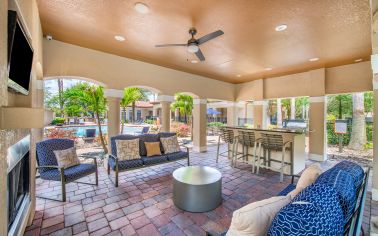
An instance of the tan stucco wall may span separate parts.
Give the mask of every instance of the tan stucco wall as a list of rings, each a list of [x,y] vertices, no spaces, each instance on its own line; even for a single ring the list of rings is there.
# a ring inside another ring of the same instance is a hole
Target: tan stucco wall
[[[372,91],[372,73],[370,61],[366,61],[368,62],[364,62],[331,68],[326,68],[326,94],[348,93],[351,92]]]
[[[264,96],[263,91],[264,86],[263,88],[264,83],[262,79],[258,80],[257,80],[245,83],[235,85],[236,99],[237,101],[256,100],[262,100]]]
[[[107,88],[116,89],[121,89],[131,86],[147,86],[159,89],[163,95],[173,95],[178,92],[189,92],[194,94],[201,98],[209,98],[227,100],[234,100],[234,85],[229,83],[219,81],[171,69],[118,56],[53,40],[51,41],[44,40],[44,77],[57,76],[76,76],[89,78],[106,84]]]

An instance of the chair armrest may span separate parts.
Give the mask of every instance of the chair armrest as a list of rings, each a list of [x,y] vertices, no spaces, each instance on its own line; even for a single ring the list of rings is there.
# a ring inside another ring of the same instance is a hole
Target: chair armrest
[[[113,158],[114,160],[118,160],[118,157],[112,154],[109,154],[109,158]]]
[[[189,147],[185,145],[178,145],[181,147],[185,148],[188,153],[189,153]]]
[[[36,169],[47,168],[62,169],[64,169],[64,167],[49,165],[45,166],[37,166]]]
[[[82,154],[78,156],[81,157],[85,159],[92,159],[95,165],[97,165],[97,158],[93,156]]]

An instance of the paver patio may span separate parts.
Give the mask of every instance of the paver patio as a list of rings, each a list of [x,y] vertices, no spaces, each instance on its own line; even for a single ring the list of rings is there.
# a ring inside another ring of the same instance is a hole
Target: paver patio
[[[212,211],[204,213],[195,213],[185,212],[174,206],[172,199],[172,172],[181,166],[179,163],[170,163],[127,172],[121,172],[119,187],[115,188],[108,178],[105,168],[99,166],[99,187],[75,183],[67,184],[67,203],[37,199],[36,213],[32,225],[26,229],[25,235],[131,235],[153,236],[158,235],[191,235],[196,236],[205,235],[205,231],[222,232],[229,227],[233,211],[249,203],[274,196],[290,182],[290,178],[286,177],[283,183],[279,183],[279,174],[271,171],[264,171],[259,175],[252,174],[249,166],[243,164],[241,169],[232,169],[227,158],[222,157],[217,165],[215,161],[216,147],[210,147],[207,153],[191,153],[191,165],[203,165],[215,167],[223,173],[223,204]],[[59,182],[51,182],[37,179],[37,193],[52,197],[60,197],[60,189]],[[364,217],[364,230],[368,232],[370,213],[370,208],[378,213],[377,203],[370,207],[371,195],[369,191],[367,198]],[[87,177],[81,181],[87,181]]]

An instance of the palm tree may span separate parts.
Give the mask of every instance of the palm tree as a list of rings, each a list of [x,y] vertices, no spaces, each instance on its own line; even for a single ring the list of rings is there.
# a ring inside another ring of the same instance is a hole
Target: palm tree
[[[124,113],[126,113],[126,109],[131,103],[132,107],[132,122],[135,122],[135,102],[143,99],[146,97],[145,94],[141,88],[133,87],[130,88],[126,88],[124,91],[124,94],[122,99],[120,103],[120,105],[122,108]],[[123,133],[124,127],[124,120],[122,120],[121,130],[121,134]]]
[[[193,125],[192,118],[193,102],[193,98],[189,95],[188,95],[181,93],[177,93],[175,96],[175,100],[171,105],[171,110],[174,111],[179,110],[181,116],[184,116],[184,120],[186,124],[190,123],[191,133],[192,135],[192,123]]]
[[[101,143],[105,153],[108,153],[108,151],[101,127],[100,115],[105,113],[106,109],[107,100],[104,94],[104,90],[102,86],[90,85],[86,83],[83,83],[75,87],[78,89],[72,89],[68,91],[66,95],[79,100],[83,103],[87,105],[88,110],[93,112],[96,118],[99,131],[99,135]]]

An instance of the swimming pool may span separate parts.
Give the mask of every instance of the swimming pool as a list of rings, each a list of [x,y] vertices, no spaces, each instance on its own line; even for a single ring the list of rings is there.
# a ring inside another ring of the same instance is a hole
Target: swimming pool
[[[76,135],[74,136],[79,137],[84,137],[86,132],[86,129],[96,129],[96,136],[98,136],[99,132],[98,126],[73,126],[71,127],[58,127],[58,129],[68,130],[72,130],[75,131]],[[140,132],[142,129],[142,127],[138,127],[124,126],[123,134],[135,134],[135,132]],[[107,127],[106,125],[102,125],[101,128],[103,134],[107,134]]]

